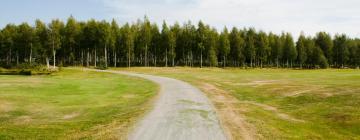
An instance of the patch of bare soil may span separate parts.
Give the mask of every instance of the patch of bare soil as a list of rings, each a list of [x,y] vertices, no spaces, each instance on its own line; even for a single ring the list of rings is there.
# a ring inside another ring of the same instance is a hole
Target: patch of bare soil
[[[248,140],[255,139],[258,137],[262,137],[257,135],[255,128],[250,124],[246,122],[245,117],[241,115],[241,111],[242,112],[246,111],[246,108],[240,108],[235,105],[242,104],[248,104],[256,106],[262,108],[263,110],[270,111],[275,114],[279,118],[288,121],[297,122],[301,123],[306,121],[298,119],[281,112],[275,107],[268,105],[251,101],[240,101],[235,98],[226,91],[219,88],[215,85],[207,83],[201,83],[201,89],[205,91],[205,92],[209,97],[215,105],[217,113],[221,119],[220,119],[223,126],[227,132],[228,137],[231,139],[243,139]],[[263,82],[257,82],[260,83],[265,83]]]
[[[13,122],[15,123],[13,124],[21,125],[30,123],[34,120],[29,116],[20,116],[16,118],[15,118]]]
[[[129,99],[136,98],[137,96],[133,94],[125,94],[121,96],[122,98]]]
[[[329,97],[338,94],[330,91],[324,87],[322,86],[312,86],[305,85],[301,86],[282,86],[282,88],[277,88],[272,90],[275,91],[282,92],[283,95],[287,97],[295,97],[310,93],[318,95],[322,97]]]
[[[235,86],[249,86],[256,87],[266,85],[277,83],[280,81],[276,80],[255,80],[257,81],[245,82],[239,83],[229,82],[231,81],[227,82],[224,82],[224,83]]]
[[[4,112],[5,113],[13,110],[13,107],[11,103],[5,101],[1,101],[0,99],[0,113]]]
[[[260,103],[258,103],[250,101],[242,101],[241,103],[249,104],[254,105],[260,107],[264,110],[270,111],[274,113],[280,118],[284,120],[292,121],[297,122],[304,122],[304,120],[297,119],[290,116],[288,114],[282,113],[275,107],[268,105]]]
[[[65,120],[73,119],[74,118],[80,115],[80,113],[76,112],[73,113],[64,115],[63,118]]]
[[[205,92],[209,97],[215,105],[216,111],[217,111],[220,118],[222,125],[226,131],[228,138],[237,140],[238,139],[250,140],[255,139],[255,137],[256,133],[251,125],[247,123],[244,117],[240,114],[241,110],[241,107],[240,109],[235,106],[240,102],[225,91],[216,87],[217,86],[207,83],[201,83],[201,89],[205,91]]]

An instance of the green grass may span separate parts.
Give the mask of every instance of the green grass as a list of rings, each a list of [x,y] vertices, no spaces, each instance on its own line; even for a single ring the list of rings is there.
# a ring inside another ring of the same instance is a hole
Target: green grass
[[[208,68],[201,69],[197,68],[133,68],[131,69],[120,69],[165,76],[180,79],[191,83],[206,91],[201,85],[203,83],[209,83],[216,86],[229,93],[241,103],[236,106],[243,110],[238,115],[245,116],[246,121],[254,127],[259,139],[356,139],[360,139],[360,70],[339,70],[335,69],[317,70],[300,70],[278,69],[230,69]],[[298,122],[284,119],[277,115],[278,112],[283,113],[295,119],[302,120]],[[275,107],[277,111],[268,110],[263,107],[255,104],[260,104]]]
[[[0,75],[0,139],[105,139],[116,139],[120,138],[125,139],[128,131],[136,119],[144,113],[148,107],[149,99],[154,96],[158,89],[157,85],[145,80],[115,74],[66,69],[62,71],[50,75],[34,76]]]

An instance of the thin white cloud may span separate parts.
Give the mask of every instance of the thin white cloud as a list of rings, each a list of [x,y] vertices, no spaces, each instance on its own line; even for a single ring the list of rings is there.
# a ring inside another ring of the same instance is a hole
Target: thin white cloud
[[[360,37],[360,10],[358,7],[360,1],[356,0],[303,0],[299,1],[289,0],[102,0],[104,4],[109,10],[108,16],[116,18],[122,22],[132,22],[146,15],[153,21],[160,23],[165,20],[171,23],[178,21],[181,23],[190,20],[194,22],[201,20],[220,29],[225,26],[232,27],[232,26],[243,27],[254,27],[257,29],[279,33],[283,31],[291,32],[296,35],[303,31],[310,36],[319,31],[326,31],[333,34],[338,33],[345,33],[353,37]]]

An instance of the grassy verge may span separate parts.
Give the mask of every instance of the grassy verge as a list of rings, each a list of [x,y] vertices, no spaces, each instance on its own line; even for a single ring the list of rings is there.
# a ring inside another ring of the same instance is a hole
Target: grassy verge
[[[35,68],[13,68],[9,69],[1,68],[0,66],[0,75],[48,75],[52,73],[57,72],[57,70],[49,70],[43,67]]]
[[[236,135],[246,129],[250,136],[259,139],[360,139],[360,70],[339,70],[335,69],[319,70],[299,70],[277,69],[256,69],[244,70],[240,69],[198,68],[132,68],[130,69],[120,69],[144,73],[148,73],[180,79],[191,83],[197,86],[204,91],[213,102],[218,110],[225,110],[226,114],[232,112],[236,113],[230,123],[225,123],[234,138],[245,137]],[[242,123],[235,123],[236,118],[246,121]],[[246,125],[246,127],[236,126],[230,126],[235,124],[242,125]]]
[[[127,132],[133,123],[137,119],[149,108],[147,103],[154,96],[158,89],[156,85],[148,81],[140,79],[115,74],[64,69],[63,71],[49,75],[33,76],[5,75],[0,75],[0,139],[120,139],[126,139]],[[140,84],[142,88],[138,88]]]

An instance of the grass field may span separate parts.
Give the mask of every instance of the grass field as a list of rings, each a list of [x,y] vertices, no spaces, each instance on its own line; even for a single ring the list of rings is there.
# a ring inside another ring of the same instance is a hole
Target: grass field
[[[254,137],[258,139],[360,139],[360,70],[337,70],[333,69],[321,70],[298,70],[276,69],[253,69],[245,70],[241,69],[197,68],[137,68],[125,69],[121,69],[122,70],[134,71],[142,73],[147,73],[180,79],[191,83],[197,86],[206,93],[215,106],[223,124],[233,138],[238,139],[242,137]]]
[[[35,76],[10,76],[0,75],[0,139],[113,139],[126,138],[127,132],[134,122],[149,108],[148,103],[158,90],[158,86],[148,81],[136,78],[107,73],[91,72],[65,69],[65,70],[51,75]],[[140,84],[142,88],[138,88]]]

